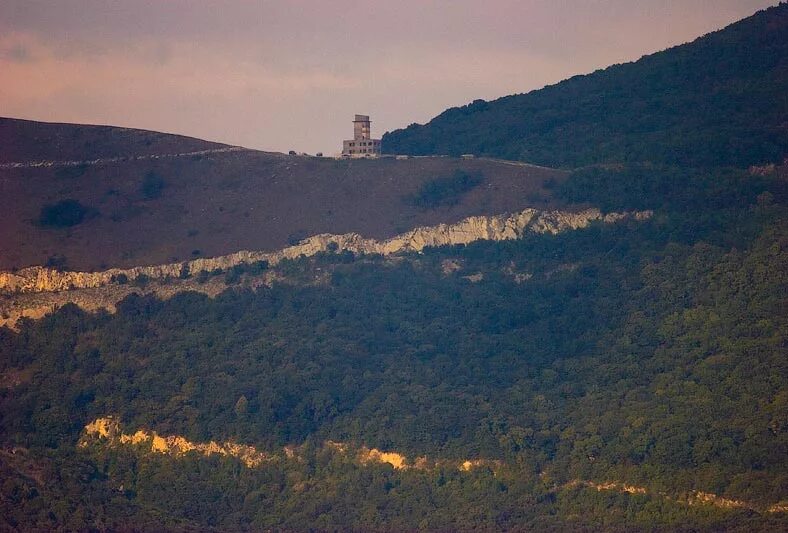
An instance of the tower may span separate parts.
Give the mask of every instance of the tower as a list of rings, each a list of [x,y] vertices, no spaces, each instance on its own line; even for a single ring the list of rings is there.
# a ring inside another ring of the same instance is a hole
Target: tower
[[[353,122],[354,126],[354,140],[365,140],[370,139],[371,129],[369,116],[356,114]]]
[[[371,139],[371,122],[369,116],[356,114],[353,121],[354,131],[354,139],[343,141],[342,157],[355,158],[371,158],[378,157],[381,153],[381,143],[380,139]]]

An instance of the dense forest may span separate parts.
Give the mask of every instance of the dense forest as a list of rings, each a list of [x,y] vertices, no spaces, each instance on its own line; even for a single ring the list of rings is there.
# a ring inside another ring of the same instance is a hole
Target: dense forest
[[[425,125],[414,125],[385,134],[381,145],[386,153],[419,155],[436,154],[458,155],[467,153],[517,160],[554,167],[573,167],[601,163],[644,162],[698,167],[723,165],[744,166],[780,161],[788,151],[788,4],[782,3],[693,42],[645,57],[636,62],[618,65],[525,94],[508,96],[490,102],[479,100],[462,107],[449,109]]]
[[[309,529],[637,529],[774,530],[786,527],[785,513],[681,504],[676,498],[694,489],[752,503],[762,510],[788,498],[788,380],[786,299],[788,252],[788,186],[776,173],[759,176],[737,171],[695,171],[635,165],[612,169],[579,169],[552,191],[568,201],[601,204],[607,209],[652,208],[658,213],[652,219],[511,241],[432,249],[400,259],[329,253],[275,265],[282,282],[252,292],[241,283],[214,299],[188,292],[166,301],[134,295],[121,302],[117,314],[88,314],[70,305],[41,320],[21,322],[19,331],[0,330],[0,431],[3,475],[1,506],[6,527],[124,528]],[[112,413],[132,432],[141,427],[198,441],[231,440],[273,451],[290,444],[304,448],[303,460],[247,468],[232,458],[166,457],[129,448],[76,447],[86,423]],[[497,460],[499,469],[396,470],[387,465],[360,465],[325,452],[327,441],[341,441],[419,456]],[[576,480],[630,483],[672,498],[599,491],[572,484]]]

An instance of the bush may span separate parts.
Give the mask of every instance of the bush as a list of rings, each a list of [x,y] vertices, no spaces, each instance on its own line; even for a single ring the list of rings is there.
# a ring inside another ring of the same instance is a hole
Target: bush
[[[74,199],[66,199],[53,204],[44,205],[41,209],[38,220],[40,225],[50,227],[71,227],[79,224],[95,211]]]
[[[243,273],[243,269],[241,265],[237,265],[227,270],[224,280],[227,285],[232,285],[237,284],[240,280],[241,274]]]
[[[297,230],[297,231],[290,233],[287,238],[287,242],[289,246],[293,246],[297,245],[307,237],[306,231],[302,230]]]
[[[84,164],[79,164],[81,165],[69,166],[60,168],[55,171],[55,177],[59,179],[73,179],[83,176],[87,170],[88,165]]]
[[[252,275],[258,275],[269,269],[269,262],[265,260],[261,260],[248,264],[246,271]]]
[[[57,270],[63,270],[66,268],[67,260],[62,254],[56,254],[49,256],[45,264],[46,267],[51,268]]]
[[[153,171],[149,171],[144,178],[140,186],[140,191],[143,197],[148,200],[160,197],[165,186],[166,185],[164,179]]]
[[[422,208],[429,209],[435,208],[441,206],[447,206],[456,205],[460,200],[462,196],[483,182],[483,175],[477,173],[471,174],[457,169],[452,176],[437,178],[422,185],[418,191],[407,199],[411,204]]]

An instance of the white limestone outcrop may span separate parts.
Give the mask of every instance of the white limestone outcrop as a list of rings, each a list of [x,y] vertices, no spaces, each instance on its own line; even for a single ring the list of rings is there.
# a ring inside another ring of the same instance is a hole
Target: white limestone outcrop
[[[359,254],[377,254],[386,255],[407,252],[419,252],[430,246],[466,244],[479,240],[506,240],[517,239],[528,233],[545,233],[556,234],[565,230],[583,228],[597,221],[611,223],[626,219],[645,220],[652,216],[652,211],[602,214],[596,207],[577,212],[561,211],[541,211],[531,208],[512,214],[468,217],[456,223],[417,228],[385,240],[366,238],[356,233],[314,235],[293,246],[275,252],[243,251],[212,258],[200,258],[184,262],[91,272],[60,271],[40,266],[28,267],[15,272],[0,272],[0,294],[53,292],[106,286],[125,276],[130,282],[144,275],[151,279],[177,278],[186,265],[192,275],[202,271],[225,270],[237,265],[265,261],[273,265],[286,258],[292,259],[328,251],[348,251]]]

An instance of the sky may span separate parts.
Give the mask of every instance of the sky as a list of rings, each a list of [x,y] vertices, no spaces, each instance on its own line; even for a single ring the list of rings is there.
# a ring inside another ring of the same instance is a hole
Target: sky
[[[1,0],[0,5],[0,116],[57,122],[106,124],[176,133],[264,150],[333,154],[341,150],[341,140],[352,136],[353,114],[371,114],[373,136],[417,122],[424,123],[447,108],[531,90],[686,42],[774,4],[778,0],[401,0],[393,1],[319,0],[259,1],[225,0]]]

